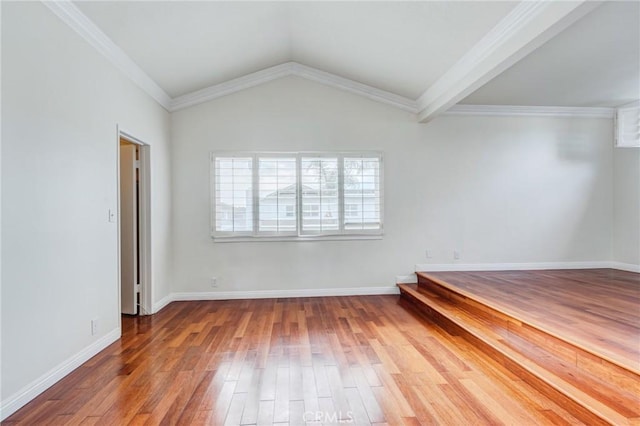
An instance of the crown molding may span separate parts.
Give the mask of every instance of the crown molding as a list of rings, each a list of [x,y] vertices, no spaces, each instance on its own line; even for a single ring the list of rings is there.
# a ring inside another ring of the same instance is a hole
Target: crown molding
[[[61,0],[53,1],[41,0],[43,4],[91,45],[144,91],[170,112],[196,105],[280,78],[293,75],[353,93],[369,99],[390,105],[412,113],[417,113],[417,104],[414,100],[336,75],[294,62],[288,62],[240,77],[177,97],[173,99],[150,77],[88,17],[81,12],[70,0]]]
[[[174,98],[173,99],[94,23],[69,0],[48,1],[42,0],[43,4],[120,70],[139,87],[170,112],[176,111],[288,76],[296,76],[342,90],[418,115],[422,122],[433,118],[437,112],[431,108],[434,101],[440,102],[437,113],[448,115],[522,116],[613,118],[615,108],[541,107],[489,105],[452,105],[452,99],[459,99],[450,95],[460,82],[478,73],[478,68],[505,44],[518,35],[521,30],[553,7],[565,7],[559,12],[555,12],[545,20],[546,28],[562,21],[562,25],[552,35],[558,32],[601,3],[589,1],[587,6],[581,3],[573,6],[561,6],[566,2],[522,1],[446,73],[417,100],[408,98],[334,74],[295,62],[287,62]],[[465,93],[485,83],[490,78],[486,77],[466,85]],[[513,60],[514,55],[508,59],[510,65],[535,48],[517,50],[517,59]],[[489,75],[494,76],[505,68],[504,61],[500,67],[494,67]],[[542,43],[537,37],[535,47]],[[571,22],[567,23],[566,16],[571,16]],[[544,42],[552,36],[545,34]],[[581,13],[573,13],[579,8]],[[446,98],[446,102],[442,103],[442,98]]]
[[[545,117],[562,117],[569,118],[573,117],[590,118],[600,118],[613,119],[616,108],[590,107],[570,107],[548,106],[522,106],[500,105],[466,105],[460,104],[452,107],[441,115],[448,116],[455,115],[478,116],[522,116]]]
[[[63,0],[51,1],[41,0],[43,4],[72,29],[76,32],[139,87],[166,109],[169,110],[171,101],[170,96],[150,77],[119,47],[91,20],[85,15],[69,0]]]
[[[424,123],[445,111],[560,32],[598,6],[602,2],[581,0],[572,2],[534,1],[522,1],[508,14],[441,77],[418,98],[419,120]]]
[[[268,68],[218,84],[177,97],[171,101],[170,108],[171,112],[175,111],[206,102],[249,88],[257,86],[292,74],[292,63],[289,62]]]
[[[300,77],[336,88],[344,90],[373,100],[393,106],[412,113],[417,113],[417,104],[414,100],[368,85],[308,66],[292,62],[293,70],[292,75]]]
[[[637,100],[632,102],[617,106],[615,109],[619,110],[620,109],[632,108],[636,108],[640,107],[640,100]]]
[[[390,105],[412,113],[417,113],[417,105],[415,101],[365,84],[308,66],[293,62],[287,62],[203,89],[174,98],[170,105],[170,111],[175,111],[202,103],[277,79],[289,76],[296,76],[359,95],[375,101]]]

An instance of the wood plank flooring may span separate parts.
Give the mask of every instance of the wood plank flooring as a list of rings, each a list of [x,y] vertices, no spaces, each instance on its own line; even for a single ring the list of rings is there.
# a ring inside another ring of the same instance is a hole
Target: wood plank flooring
[[[640,274],[610,269],[587,270],[496,271],[470,272],[429,272],[428,275],[443,281],[475,299],[537,326],[551,334],[558,336],[633,371],[640,372]]]
[[[123,318],[123,337],[10,417],[2,424],[137,425],[175,424],[190,425],[354,424],[361,425],[483,425],[487,424],[540,425],[581,424],[577,419],[468,343],[419,318],[399,305],[397,296],[367,296],[196,302],[175,302],[153,317]]]

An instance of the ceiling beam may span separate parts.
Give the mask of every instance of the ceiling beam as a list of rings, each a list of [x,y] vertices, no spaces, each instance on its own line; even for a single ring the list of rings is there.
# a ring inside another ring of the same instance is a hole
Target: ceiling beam
[[[601,4],[599,1],[522,1],[453,66],[417,99],[419,122],[428,122],[457,103],[514,64]]]

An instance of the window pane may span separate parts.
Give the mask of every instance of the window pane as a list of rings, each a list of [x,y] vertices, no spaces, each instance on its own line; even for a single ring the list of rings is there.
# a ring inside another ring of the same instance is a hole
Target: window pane
[[[344,230],[359,230],[380,229],[380,160],[377,158],[344,158],[344,204],[345,208],[344,221]]]
[[[252,192],[252,158],[235,158],[216,158],[215,163],[215,214],[216,220],[215,227],[216,231],[227,232],[252,232],[253,203]]]
[[[301,162],[302,210],[302,230],[308,232],[335,231],[339,230],[338,172],[338,158],[324,158],[302,157]]]
[[[258,159],[259,173],[259,220],[258,227],[260,232],[295,232],[297,228],[297,180],[296,157],[284,158],[262,158]]]

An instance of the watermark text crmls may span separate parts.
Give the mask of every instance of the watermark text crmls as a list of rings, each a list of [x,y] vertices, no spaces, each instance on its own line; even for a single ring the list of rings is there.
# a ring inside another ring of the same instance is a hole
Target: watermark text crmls
[[[340,411],[329,412],[323,411],[305,411],[303,415],[303,420],[306,424],[307,422],[330,423],[334,423],[349,424],[354,423],[354,419],[353,412],[351,411],[344,412]]]

